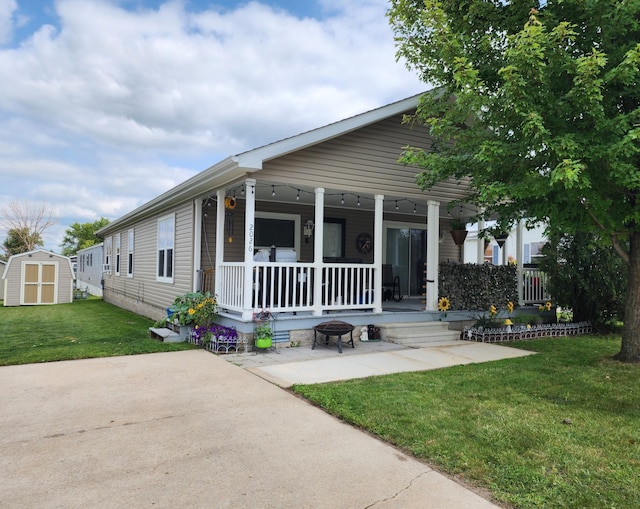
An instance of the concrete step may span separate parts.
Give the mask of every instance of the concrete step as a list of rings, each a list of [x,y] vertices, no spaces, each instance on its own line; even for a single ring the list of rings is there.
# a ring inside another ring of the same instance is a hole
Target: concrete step
[[[438,343],[459,340],[461,332],[457,331],[449,330],[447,322],[435,321],[433,322],[386,324],[381,327],[381,335],[384,340],[399,344],[434,343]]]
[[[149,333],[151,337],[159,339],[164,342],[183,342],[184,340],[180,338],[179,334],[167,328],[159,328],[149,327]]]

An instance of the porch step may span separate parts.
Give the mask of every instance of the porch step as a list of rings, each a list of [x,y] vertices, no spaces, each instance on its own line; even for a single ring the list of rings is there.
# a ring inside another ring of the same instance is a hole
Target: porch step
[[[447,342],[460,339],[460,332],[449,330],[447,322],[436,321],[432,322],[422,322],[391,324],[386,324],[381,326],[382,339],[398,344],[431,343]]]
[[[167,328],[159,328],[149,327],[149,333],[152,338],[160,339],[163,342],[183,342],[184,340],[180,338],[179,334]]]

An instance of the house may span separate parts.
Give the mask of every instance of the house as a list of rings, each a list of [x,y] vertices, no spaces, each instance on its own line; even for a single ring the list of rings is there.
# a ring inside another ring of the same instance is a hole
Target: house
[[[87,291],[89,294],[101,297],[103,296],[102,287],[103,261],[103,244],[101,243],[84,249],[78,250],[77,254],[76,283],[76,289],[83,291]]]
[[[254,313],[267,308],[276,318],[276,328],[282,331],[304,330],[339,313],[355,325],[405,319],[401,314],[384,312],[387,281],[383,281],[383,267],[390,271],[406,306],[414,306],[413,321],[437,320],[438,262],[449,260],[461,261],[461,250],[444,231],[449,230],[448,203],[463,198],[467,189],[464,182],[445,182],[424,193],[416,186],[416,169],[397,162],[404,146],[411,145],[428,149],[432,143],[426,127],[403,123],[403,115],[415,112],[420,96],[414,96],[223,160],[96,232],[104,239],[104,300],[158,320],[177,296],[193,290],[209,290],[217,296],[221,323],[250,332]]]
[[[73,301],[73,290],[75,275],[69,258],[58,254],[41,249],[10,256],[2,274],[2,279],[4,283],[4,306],[52,304],[69,303]]]

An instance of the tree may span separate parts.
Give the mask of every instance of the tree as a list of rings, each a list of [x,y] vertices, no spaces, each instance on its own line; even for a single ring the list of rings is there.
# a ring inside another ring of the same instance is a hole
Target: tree
[[[549,232],[548,241],[543,249],[544,257],[540,266],[550,277],[550,291],[555,303],[572,309],[574,321],[590,321],[596,326],[608,325],[611,319],[623,316],[624,300],[627,285],[625,264],[610,246],[605,245],[598,234],[587,233],[565,234],[561,232]]]
[[[7,230],[8,237],[3,244],[3,248],[8,256],[11,256],[10,250],[18,249],[18,253],[31,251],[38,247],[43,245],[43,235],[44,231],[55,223],[53,216],[53,211],[44,203],[37,205],[24,201],[23,202],[13,201],[6,207],[0,208],[0,226]]]
[[[14,255],[28,252],[44,244],[41,237],[38,233],[29,232],[27,228],[23,228],[21,229],[10,229],[8,232],[7,237],[2,246],[7,258]]]
[[[101,241],[95,234],[95,232],[109,223],[109,219],[101,218],[95,221],[81,224],[77,222],[73,223],[66,231],[61,245],[62,249],[62,254],[66,256],[72,256],[76,254],[78,250],[83,249],[97,244]]]
[[[504,228],[522,218],[548,222],[552,227],[569,233],[597,231],[603,240],[612,245],[625,264],[628,282],[621,350],[615,358],[628,362],[640,362],[640,23],[640,0],[552,0],[536,2],[529,0],[392,0],[388,13],[399,53],[426,83],[439,87],[422,98],[416,115],[409,120],[428,125],[434,140],[430,153],[407,146],[401,161],[424,169],[417,178],[420,188],[428,189],[443,181],[467,181],[470,186],[469,202],[478,207],[484,217],[495,216]]]

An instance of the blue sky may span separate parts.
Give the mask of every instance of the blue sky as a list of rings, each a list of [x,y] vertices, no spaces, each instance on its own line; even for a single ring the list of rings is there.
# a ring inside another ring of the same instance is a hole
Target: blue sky
[[[287,137],[415,94],[427,88],[401,63],[396,62],[392,34],[385,16],[386,0],[174,1],[150,0],[0,0],[0,209],[12,201],[46,202],[54,211],[58,223],[45,233],[45,248],[58,251],[64,231],[74,222],[90,222],[102,217],[117,218],[227,156]],[[7,236],[0,224],[0,244]]]

